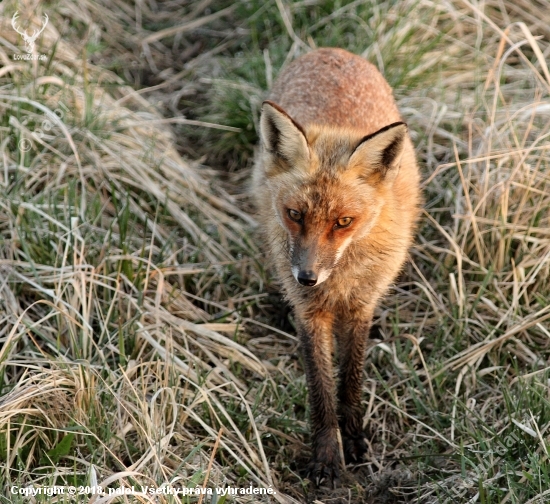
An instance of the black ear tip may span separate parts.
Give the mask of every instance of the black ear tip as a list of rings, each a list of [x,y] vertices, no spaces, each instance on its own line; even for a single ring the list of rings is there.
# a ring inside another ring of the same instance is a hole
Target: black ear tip
[[[408,126],[406,123],[402,122],[403,123],[400,123],[396,129],[397,129],[397,135],[403,138],[406,136],[409,130]]]
[[[407,123],[401,121],[399,122],[393,123],[387,126],[386,129],[390,129],[395,128],[399,130],[404,130],[405,132],[409,130]]]
[[[286,116],[288,116],[288,115],[284,109],[280,106],[274,102],[270,100],[264,100],[262,104],[261,111],[263,112],[267,110],[271,112],[275,111]]]
[[[396,132],[401,132],[406,133],[409,129],[407,124],[404,122],[400,121],[398,122],[392,123],[382,128],[377,132],[374,134],[383,133],[381,132],[392,130]]]
[[[262,108],[262,110],[266,108],[267,107],[271,107],[275,108],[274,105],[274,103],[269,100],[266,100],[262,102],[261,110]]]

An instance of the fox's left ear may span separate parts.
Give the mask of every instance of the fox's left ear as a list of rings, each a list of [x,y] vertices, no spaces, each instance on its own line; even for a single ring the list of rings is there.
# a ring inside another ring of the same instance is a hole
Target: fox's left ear
[[[278,105],[270,101],[264,101],[262,108],[260,122],[260,132],[263,144],[267,151],[276,156],[279,160],[279,170],[284,170],[300,167],[309,157],[309,149],[303,128],[294,120]]]
[[[402,122],[398,122],[389,125],[372,134],[365,137],[359,142],[350,158],[349,166],[353,166],[362,167],[365,171],[360,177],[369,178],[372,176],[376,176],[386,181],[391,183],[399,171],[399,167],[404,147],[405,140],[408,129],[406,124]]]

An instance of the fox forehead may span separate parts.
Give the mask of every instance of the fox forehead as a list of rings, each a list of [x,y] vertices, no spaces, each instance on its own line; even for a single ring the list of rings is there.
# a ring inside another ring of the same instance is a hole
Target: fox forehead
[[[357,175],[356,171],[348,166],[351,155],[362,135],[354,131],[344,135],[342,131],[334,132],[329,128],[316,126],[311,126],[306,132],[310,155],[307,169],[297,168],[287,173],[289,180],[282,184],[283,190],[280,199],[286,207],[334,218],[359,214],[376,200],[376,190]]]
[[[347,167],[354,150],[364,137],[364,132],[349,128],[334,129],[325,125],[312,124],[305,128],[304,134],[309,154],[308,158],[294,159],[295,165],[292,170],[283,169],[277,172],[280,174],[285,173],[292,178],[301,178],[305,174],[311,176],[322,175],[329,178],[338,179],[344,176],[353,175]],[[275,164],[285,162],[275,158],[270,161]]]
[[[298,210],[310,216],[315,216],[319,219],[336,219],[340,217],[357,217],[365,213],[376,198],[373,190],[367,184],[363,184],[358,181],[354,184],[347,183],[337,179],[325,173],[315,175],[308,180],[290,186],[282,187],[278,199],[285,208]]]
[[[354,130],[334,130],[326,126],[312,125],[306,129],[306,137],[310,151],[310,172],[319,172],[336,177],[340,177],[346,170],[348,163],[353,152],[363,136],[361,133]]]

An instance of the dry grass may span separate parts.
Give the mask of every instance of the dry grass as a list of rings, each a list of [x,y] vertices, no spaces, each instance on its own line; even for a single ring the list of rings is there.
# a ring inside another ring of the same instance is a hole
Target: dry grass
[[[4,75],[10,79],[0,96],[6,134],[3,149],[2,295],[3,311],[1,358],[4,392],[1,405],[4,446],[2,475],[8,481],[42,484],[53,481],[51,473],[41,471],[51,465],[44,453],[56,446],[67,432],[78,432],[81,444],[89,437],[99,484],[106,476],[113,483],[136,481],[160,484],[169,473],[174,484],[187,475],[201,474],[209,457],[208,440],[217,438],[217,421],[228,425],[228,431],[220,440],[220,447],[258,486],[271,484],[270,472],[256,435],[246,440],[219,398],[229,397],[240,403],[247,389],[243,380],[249,374],[265,379],[267,366],[230,336],[240,333],[239,296],[231,298],[232,308],[227,307],[227,285],[220,285],[232,271],[249,271],[254,249],[246,240],[251,219],[231,202],[215,196],[195,166],[183,160],[174,149],[173,135],[150,105],[112,73],[82,63],[81,57],[56,31],[65,7],[73,10],[76,4],[67,2],[51,15],[41,47],[57,47],[48,72],[27,62],[11,63],[11,52],[18,47],[18,35],[11,29],[9,16],[2,17]],[[83,482],[92,467],[90,457],[73,457],[67,469]],[[207,325],[210,316],[195,300],[208,304],[223,302],[224,321]],[[210,481],[219,484],[236,479],[215,464],[210,473]],[[201,430],[204,448],[194,453],[188,447],[197,448],[196,428]],[[240,378],[229,369],[229,361],[240,366]],[[246,298],[247,289],[241,289],[239,295]],[[204,423],[205,413],[212,422]]]
[[[0,479],[4,502],[28,502],[9,493],[9,485],[100,485],[250,486],[277,488],[277,502],[542,503],[550,482],[548,469],[550,306],[550,155],[550,4],[546,2],[407,1],[394,5],[357,0],[326,12],[314,2],[229,3],[201,2],[61,2],[54,4],[3,2],[0,6],[0,230]],[[241,191],[248,171],[241,168],[230,180],[200,162],[247,163],[254,136],[253,119],[263,92],[282,64],[313,45],[324,45],[341,36],[337,24],[356,23],[345,44],[382,67],[393,84],[425,168],[426,215],[406,273],[379,311],[368,360],[365,391],[371,458],[335,492],[313,492],[303,477],[307,438],[306,392],[292,330],[271,292],[262,260],[251,236],[254,222]],[[44,11],[51,20],[37,42],[37,52],[49,56],[46,62],[15,61],[24,44],[9,22],[17,8],[24,23],[38,23]],[[82,497],[80,502],[197,502],[189,497],[157,496]],[[499,440],[512,440],[501,454]],[[240,495],[236,502],[259,502]],[[51,497],[36,502],[65,502]]]

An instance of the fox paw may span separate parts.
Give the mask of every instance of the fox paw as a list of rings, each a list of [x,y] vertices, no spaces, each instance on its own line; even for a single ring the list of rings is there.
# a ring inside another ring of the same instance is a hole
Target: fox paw
[[[363,461],[368,450],[365,433],[363,431],[353,435],[344,435],[343,440],[344,455],[346,464],[355,464]]]
[[[339,464],[335,461],[329,462],[325,462],[313,459],[308,465],[307,474],[307,478],[311,480],[315,485],[317,487],[324,484],[329,486],[333,489],[335,489],[339,482],[339,474],[340,476]]]

